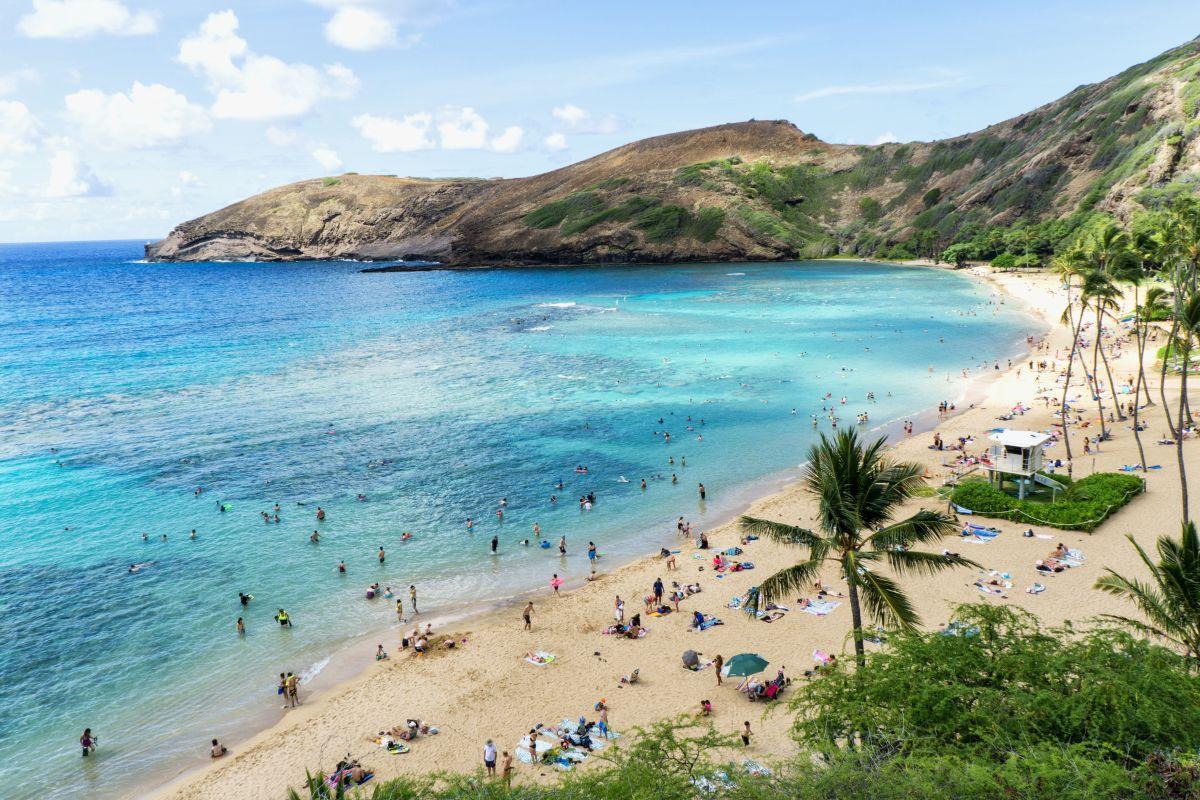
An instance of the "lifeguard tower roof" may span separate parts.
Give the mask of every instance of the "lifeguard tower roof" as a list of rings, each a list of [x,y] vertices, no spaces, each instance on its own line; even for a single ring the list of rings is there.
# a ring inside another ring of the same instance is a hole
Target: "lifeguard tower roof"
[[[1051,439],[1050,435],[1039,432],[1031,431],[1006,430],[990,435],[991,440],[1003,446],[1024,449],[1029,449],[1043,444]]]

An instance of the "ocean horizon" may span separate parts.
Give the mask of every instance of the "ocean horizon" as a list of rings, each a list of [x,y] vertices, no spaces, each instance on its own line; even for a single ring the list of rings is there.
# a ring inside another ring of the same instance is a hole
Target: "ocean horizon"
[[[699,531],[734,512],[765,480],[796,469],[833,412],[845,428],[866,412],[865,430],[916,416],[961,395],[966,383],[1025,350],[1025,337],[1042,329],[1021,307],[1001,303],[988,285],[962,273],[861,262],[746,263],[363,274],[350,262],[144,263],[139,241],[0,245],[0,550],[0,606],[13,633],[0,653],[0,778],[16,797],[124,797],[205,761],[208,739],[236,737],[277,716],[276,675],[292,670],[310,685],[347,642],[377,633],[390,651],[400,636],[393,599],[364,597],[374,582],[403,598],[417,585],[423,619],[480,609],[547,584],[553,573],[577,584],[588,574],[587,543],[596,542],[606,570],[669,543],[681,514]],[[75,743],[85,726],[99,734],[98,757],[82,761]],[[285,607],[295,625],[283,630],[271,617]],[[255,596],[244,609],[238,592]]]

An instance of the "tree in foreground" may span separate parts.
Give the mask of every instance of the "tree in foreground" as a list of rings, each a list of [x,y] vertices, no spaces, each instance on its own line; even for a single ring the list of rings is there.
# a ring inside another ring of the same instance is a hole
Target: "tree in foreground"
[[[890,628],[918,626],[920,619],[905,591],[896,580],[875,570],[884,563],[896,574],[932,574],[955,567],[980,565],[959,556],[913,550],[915,544],[934,544],[957,529],[956,520],[947,514],[923,509],[901,521],[894,518],[900,506],[925,485],[924,468],[916,463],[894,462],[884,456],[884,437],[865,445],[853,429],[840,431],[832,440],[824,435],[810,450],[803,476],[807,491],[817,497],[820,523],[817,531],[750,516],[741,517],[743,530],[807,550],[807,559],[778,572],[763,581],[751,603],[751,611],[766,603],[780,601],[808,589],[828,564],[836,564],[848,586],[855,651],[860,665],[864,660],[863,606],[874,621]]]
[[[1145,621],[1115,614],[1104,616],[1141,632],[1163,638],[1182,650],[1194,668],[1200,667],[1200,539],[1193,521],[1182,524],[1182,532],[1179,541],[1163,535],[1157,541],[1157,563],[1131,536],[1127,537],[1150,572],[1150,581],[1125,577],[1110,569],[1096,582],[1096,588],[1132,602],[1145,617]]]

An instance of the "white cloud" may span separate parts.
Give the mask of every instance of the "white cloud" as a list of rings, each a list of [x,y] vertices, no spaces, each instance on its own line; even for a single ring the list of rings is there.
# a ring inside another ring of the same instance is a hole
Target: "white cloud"
[[[575,133],[584,134],[608,134],[616,132],[620,127],[620,121],[616,116],[610,114],[600,118],[595,117],[590,111],[569,103],[563,106],[552,108],[552,115],[567,128]]]
[[[891,131],[886,131],[878,136],[872,143],[874,145],[883,145],[881,144],[896,142],[897,138],[895,133]]]
[[[312,151],[311,155],[320,165],[325,172],[333,172],[341,168],[343,163],[335,151],[325,146],[319,146]]]
[[[17,28],[22,35],[31,38],[48,38],[71,39],[83,38],[101,34],[124,35],[142,35],[154,33],[157,29],[156,13],[144,11],[132,11],[123,3],[118,0],[33,0],[33,10],[18,19]]]
[[[50,177],[45,193],[49,197],[61,198],[68,197],[86,197],[105,196],[112,193],[112,187],[96,175],[88,165],[83,162],[76,151],[64,149],[54,151],[50,161]]]
[[[197,32],[181,40],[178,60],[207,78],[210,91],[216,95],[211,111],[215,117],[245,120],[266,120],[302,116],[311,112],[322,99],[348,97],[359,87],[358,79],[350,69],[340,64],[327,65],[320,69],[304,63],[288,63],[272,56],[259,55],[250,51],[246,41],[237,35],[238,19],[232,10],[209,14]]]
[[[488,150],[499,153],[514,153],[520,148],[525,132],[520,126],[508,126],[496,137],[489,137],[490,125],[474,108],[446,106],[436,113],[422,112],[407,115],[400,119],[384,115],[362,114],[354,117],[351,123],[377,152],[409,152],[440,147],[446,150]]]
[[[448,150],[463,149],[483,149],[486,144],[489,125],[472,107],[446,107],[439,113],[437,127],[441,141],[441,147]]]
[[[489,144],[489,148],[495,152],[500,153],[511,153],[516,152],[519,148],[523,139],[524,131],[520,126],[509,126],[499,135],[493,138]]]
[[[21,68],[0,75],[0,95],[6,95],[11,94],[17,90],[23,83],[28,83],[36,81],[39,76],[36,70],[29,68]]]
[[[275,146],[284,147],[296,144],[302,139],[301,134],[295,130],[272,125],[267,127],[265,133],[269,142]]]
[[[358,51],[367,51],[395,45],[397,41],[396,25],[377,9],[354,6],[339,8],[325,25],[325,37],[332,43],[345,48]]]
[[[205,185],[203,181],[195,174],[187,170],[181,170],[178,174],[179,183],[170,189],[172,196],[180,196],[186,191],[193,188],[199,188]]]
[[[568,145],[567,140],[564,134],[556,132],[546,136],[543,141],[544,145],[551,151],[561,151],[567,149]]]
[[[399,26],[430,26],[440,21],[456,7],[456,0],[307,0],[311,3],[334,12],[325,25],[325,34],[328,41],[343,48],[359,51],[366,51],[389,47],[406,47],[421,42],[421,33],[411,33],[403,37],[399,35]]]
[[[363,114],[354,117],[351,124],[371,145],[373,150],[383,153],[416,151],[435,147],[435,143],[430,136],[433,118],[431,114],[423,112],[405,116],[399,120],[391,117]]]
[[[874,84],[839,85],[823,87],[797,96],[794,101],[801,103],[833,96],[848,95],[897,94],[925,91],[948,87],[964,83],[965,76],[949,72],[945,78],[921,82],[901,82]]]
[[[119,92],[109,94],[93,89],[79,91],[65,96],[66,116],[77,128],[82,136],[105,146],[120,149],[152,148],[174,144],[193,134],[205,132],[212,127],[204,108],[191,102],[182,94],[162,84],[145,85],[135,81],[129,93]]]
[[[41,126],[25,104],[19,101],[0,101],[0,157],[13,156],[28,153],[35,149],[41,134]]]

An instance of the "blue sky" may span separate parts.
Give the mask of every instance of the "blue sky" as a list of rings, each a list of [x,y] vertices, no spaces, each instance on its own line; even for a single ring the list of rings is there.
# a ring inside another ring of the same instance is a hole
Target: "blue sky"
[[[1200,3],[1163,0],[1068,2],[724,2],[659,0],[587,2],[509,0],[4,0],[0,5],[0,242],[160,237],[179,222],[283,182],[346,171],[425,176],[517,176],[546,171],[645,136],[749,118],[785,118],[828,141],[863,143],[941,138],[969,132],[1055,99],[1079,84],[1097,81],[1200,34]]]

